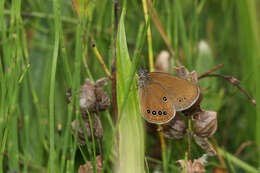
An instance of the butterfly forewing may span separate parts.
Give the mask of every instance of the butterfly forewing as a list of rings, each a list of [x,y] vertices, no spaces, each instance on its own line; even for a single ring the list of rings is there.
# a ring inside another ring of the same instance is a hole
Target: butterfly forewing
[[[174,106],[170,97],[164,89],[158,84],[154,82],[148,82],[150,83],[142,87],[139,87],[139,98],[141,107],[141,111],[143,116],[147,121],[152,123],[161,124],[169,122],[175,115],[175,110]]]
[[[199,87],[196,85],[192,83],[187,80],[165,73],[157,72],[153,72],[148,75],[150,79],[154,82],[159,83],[167,92],[170,97],[172,97],[173,101],[176,111],[181,111],[187,109],[193,105],[197,100],[199,96]]]

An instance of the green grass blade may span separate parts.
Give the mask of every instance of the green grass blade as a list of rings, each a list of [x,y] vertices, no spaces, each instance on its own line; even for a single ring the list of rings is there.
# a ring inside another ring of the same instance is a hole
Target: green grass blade
[[[131,172],[140,173],[144,173],[144,137],[142,121],[140,114],[136,91],[134,90],[130,92],[124,111],[119,113],[123,115],[119,125],[119,162],[116,167],[116,171],[118,172],[133,173]],[[123,104],[124,100],[124,95],[128,89],[126,80],[130,75],[132,63],[129,57],[126,39],[125,33],[124,18],[124,9],[123,11],[119,23],[117,45],[117,70],[118,74],[117,87],[117,91],[118,107],[121,108]],[[134,83],[132,83],[130,88],[135,88]]]

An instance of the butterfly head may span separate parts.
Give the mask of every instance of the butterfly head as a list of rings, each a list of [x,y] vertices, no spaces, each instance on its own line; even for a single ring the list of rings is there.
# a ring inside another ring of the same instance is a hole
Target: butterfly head
[[[148,74],[147,70],[143,69],[139,69],[138,74],[138,85],[139,87],[143,87],[149,80]]]

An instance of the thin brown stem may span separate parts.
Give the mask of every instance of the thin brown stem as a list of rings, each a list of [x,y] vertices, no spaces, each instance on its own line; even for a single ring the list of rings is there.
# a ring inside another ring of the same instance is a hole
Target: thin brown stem
[[[93,50],[95,54],[102,66],[105,72],[111,80],[112,76],[109,71],[105,63],[103,58],[97,48],[95,43],[94,39],[87,29],[86,28],[86,32],[88,36],[91,40]]]
[[[234,155],[237,156],[243,151],[246,147],[251,145],[255,143],[251,141],[247,141],[247,142],[242,143]]]
[[[101,64],[104,70],[108,76],[109,77],[111,78],[111,75],[103,59],[101,55],[96,47],[95,43],[93,42],[92,41],[92,46],[93,50]]]
[[[118,29],[118,18],[119,4],[119,0],[115,0],[114,5],[114,15],[115,19],[114,34],[113,51],[113,55],[114,57],[112,67],[112,92],[113,108],[115,123],[117,123],[118,115],[117,100],[117,96],[116,79],[116,55],[117,57],[116,45]]]
[[[116,82],[117,76],[117,68],[116,70],[117,62],[117,51],[116,47],[118,28],[118,18],[119,4],[119,0],[115,0],[114,5],[114,15],[115,19],[114,32],[113,49],[113,56],[112,71],[112,93],[113,111],[115,124],[116,128],[118,124],[118,115],[117,98],[117,89],[116,85],[117,81]],[[116,149],[117,157],[119,160],[120,155],[119,154],[119,130],[116,130]]]
[[[249,95],[245,90],[241,88],[239,84],[240,84],[240,81],[237,79],[231,76],[227,76],[219,74],[211,74],[207,73],[207,74],[199,76],[198,79],[200,79],[208,77],[218,77],[224,79],[230,83],[235,87],[239,89],[250,101],[252,104],[256,105],[256,101],[250,96]]]
[[[219,64],[219,65],[215,67],[207,72],[199,76],[199,79],[204,77],[205,76],[206,76],[211,73],[223,67],[225,65],[223,64]]]
[[[192,133],[191,124],[191,118],[189,118],[188,121],[188,160],[192,159],[191,158],[191,141],[192,139],[191,140],[192,136],[191,131]]]

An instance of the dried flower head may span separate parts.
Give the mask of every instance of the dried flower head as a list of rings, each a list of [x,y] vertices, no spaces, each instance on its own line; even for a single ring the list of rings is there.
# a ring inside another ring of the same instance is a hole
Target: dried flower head
[[[201,137],[194,134],[193,137],[196,143],[204,150],[210,155],[216,155],[216,151],[214,149],[208,141],[208,139],[206,138]]]
[[[181,165],[181,169],[182,171],[185,167],[185,173],[201,173],[206,172],[204,165],[199,159],[197,160],[196,158],[193,162],[190,160],[189,159],[185,165],[185,160],[181,160],[175,161]]]
[[[174,118],[168,123],[164,125],[163,124],[163,129],[162,131],[164,136],[168,138],[172,138],[179,139],[183,137],[186,133],[186,129],[187,129],[185,122],[181,116],[177,114],[176,114]]]
[[[89,141],[92,141],[91,130],[90,126],[90,122],[89,119],[84,119],[84,129],[79,123],[78,140],[79,144],[81,145],[85,145],[86,142],[85,141],[84,131],[82,130],[86,129],[86,132],[85,132],[87,136]],[[95,138],[100,139],[103,137],[103,128],[100,120],[98,116],[96,115],[94,115],[94,117],[91,122],[92,122],[93,132]],[[71,124],[73,133],[76,129],[76,120],[74,120]]]
[[[97,112],[106,110],[110,105],[110,99],[108,95],[101,87],[108,84],[107,83],[108,78],[102,78],[98,80],[97,79],[96,83],[93,82],[88,79],[86,79],[84,84],[81,86],[80,91],[80,100],[79,102],[80,110],[83,115],[87,113],[88,112],[92,113],[93,112]],[[71,101],[71,93],[70,88],[67,93],[67,96],[70,104]]]
[[[198,76],[196,71],[189,72],[184,66],[180,66],[175,68],[176,72],[176,75],[181,78],[184,79],[188,80],[192,83],[196,85],[198,85]]]
[[[217,126],[217,112],[213,111],[202,111],[193,116],[194,121],[195,119],[194,126],[194,131],[197,136],[204,137],[210,137],[216,132]]]
[[[95,172],[94,167],[91,161],[89,161],[85,164],[80,166],[78,170],[78,173],[93,173]],[[102,157],[99,155],[96,157],[96,163],[97,173],[100,173],[103,165]]]

